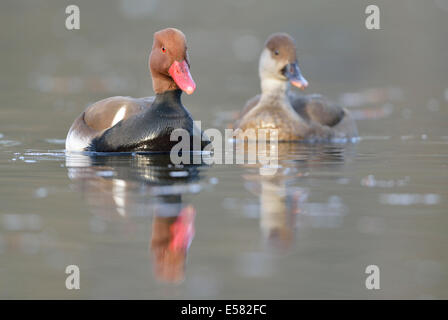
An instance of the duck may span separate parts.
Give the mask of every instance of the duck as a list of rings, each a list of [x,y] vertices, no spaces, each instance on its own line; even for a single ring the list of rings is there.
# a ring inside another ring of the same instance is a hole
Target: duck
[[[154,33],[152,49],[149,58],[149,66],[155,96],[136,98],[126,96],[117,96],[104,99],[90,105],[76,118],[68,132],[66,140],[66,151],[119,152],[169,152],[178,141],[170,141],[170,135],[176,129],[185,129],[190,135],[190,139],[198,138],[202,147],[202,133],[194,123],[191,115],[182,103],[181,98],[182,93],[192,94],[196,90],[196,85],[191,75],[186,39],[183,32],[175,28],[167,28]]]
[[[259,60],[259,75],[261,82],[261,93],[247,101],[246,105],[238,115],[232,126],[236,130],[241,130],[236,135],[237,139],[248,129],[276,129],[278,142],[303,141],[315,142],[320,141],[330,141],[334,139],[349,139],[356,138],[358,134],[357,127],[353,117],[347,109],[332,103],[326,98],[319,94],[301,95],[290,90],[291,85],[303,90],[308,87],[309,83],[302,74],[298,64],[296,44],[294,39],[287,33],[274,33],[266,41]],[[247,135],[243,135],[250,140],[255,137],[260,140],[260,135]]]

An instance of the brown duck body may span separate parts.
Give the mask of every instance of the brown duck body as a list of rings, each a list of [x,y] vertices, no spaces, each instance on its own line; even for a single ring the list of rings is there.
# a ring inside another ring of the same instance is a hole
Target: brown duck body
[[[87,150],[94,139],[101,136],[106,130],[112,127],[120,121],[125,121],[132,117],[142,113],[149,108],[154,101],[155,97],[139,98],[117,96],[101,100],[91,105],[75,119],[68,133],[66,147],[67,150]]]
[[[303,89],[309,85],[306,79],[302,76],[297,62],[295,44],[293,39],[288,34],[274,34],[267,41],[260,58],[259,71],[262,93],[249,100],[232,127],[245,131],[249,129],[277,129],[278,141],[328,141],[334,139],[344,139],[357,137],[357,128],[354,120],[347,109],[331,103],[321,95],[307,95],[303,96],[290,91],[290,84]]]
[[[298,140],[298,137],[302,134],[301,130],[304,124],[300,125],[303,121],[285,99],[285,97],[280,97],[275,95],[263,97],[259,95],[250,100],[243,111],[240,120],[238,120],[235,127],[243,130],[244,131],[250,129],[258,130],[259,129],[278,129],[278,141],[287,141]]]
[[[262,95],[258,95],[249,100],[244,108],[239,115],[239,119],[235,121],[234,128],[239,128],[243,131],[249,129],[278,129],[278,141],[322,141],[336,139],[343,139],[357,137],[358,133],[356,123],[348,110],[337,105],[331,104],[325,97],[316,94],[302,96],[292,92],[285,95],[275,95],[262,98]]]

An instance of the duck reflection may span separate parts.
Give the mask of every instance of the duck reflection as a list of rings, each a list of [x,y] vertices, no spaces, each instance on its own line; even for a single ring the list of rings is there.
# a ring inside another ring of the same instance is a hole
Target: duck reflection
[[[309,177],[311,168],[318,166],[322,167],[326,166],[335,169],[342,166],[352,150],[351,146],[337,145],[311,145],[292,143],[280,143],[275,149],[271,149],[270,157],[278,157],[278,163],[275,174],[269,175],[264,174],[260,165],[243,165],[247,167],[258,167],[258,174],[247,174],[242,176],[246,182],[245,186],[251,193],[259,197],[259,206],[260,228],[264,238],[269,246],[274,249],[282,251],[290,249],[294,242],[297,227],[303,220],[305,216],[309,217],[312,224],[314,219],[322,218],[322,215],[333,216],[335,207],[327,204],[320,204],[319,210],[316,210],[316,206],[307,202],[310,193],[308,189],[298,186],[298,180]]]
[[[196,212],[192,205],[188,205],[180,210],[177,216],[170,217],[154,215],[152,227],[151,248],[155,262],[154,270],[157,278],[163,280],[170,282],[181,282],[184,278],[185,263],[187,251],[190,245],[194,235],[194,220]]]
[[[117,155],[112,156],[75,154],[69,154],[66,163],[69,178],[74,182],[73,188],[82,194],[86,202],[94,215],[108,221],[126,218],[128,223],[135,224],[132,218],[145,217],[152,217],[152,228],[149,246],[153,259],[153,269],[155,277],[159,280],[166,282],[181,282],[185,276],[185,267],[188,249],[194,236],[194,224],[196,213],[193,204],[183,204],[183,195],[198,193],[202,187],[198,184],[200,177],[200,168],[203,164],[177,166],[172,164],[168,155],[157,154]]]
[[[277,172],[274,176],[270,177],[259,173],[258,175],[243,175],[244,179],[247,181],[246,188],[259,198],[259,210],[260,228],[264,238],[271,247],[277,250],[285,250],[290,248],[294,241],[295,227],[297,223],[297,216],[302,212],[301,204],[308,198],[308,191],[305,189],[287,186],[293,181],[293,178],[284,176],[285,172]]]

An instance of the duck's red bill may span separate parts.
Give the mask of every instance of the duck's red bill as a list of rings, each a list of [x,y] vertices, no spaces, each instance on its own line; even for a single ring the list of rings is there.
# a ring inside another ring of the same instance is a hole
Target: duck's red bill
[[[298,77],[290,80],[291,84],[302,90],[304,90],[309,85],[307,80],[302,76],[301,75]]]
[[[175,60],[168,71],[170,75],[180,89],[190,95],[195,91],[196,85],[191,75],[187,62],[185,60],[181,62]]]

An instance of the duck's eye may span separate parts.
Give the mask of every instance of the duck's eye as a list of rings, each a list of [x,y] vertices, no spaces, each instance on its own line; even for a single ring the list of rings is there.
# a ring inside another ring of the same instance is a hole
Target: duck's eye
[[[279,51],[277,50],[275,50],[274,53],[275,55],[279,55]]]
[[[166,48],[164,47],[161,48],[161,49],[164,54],[166,52]]]

